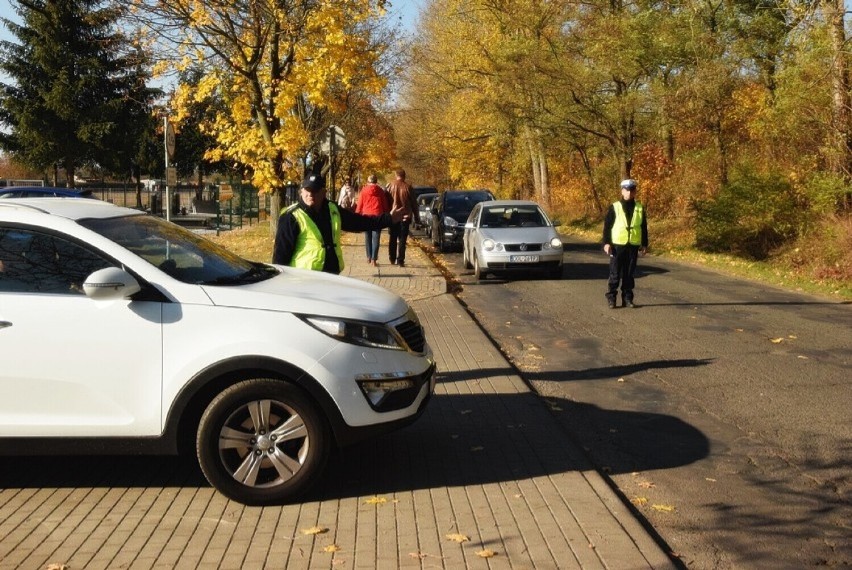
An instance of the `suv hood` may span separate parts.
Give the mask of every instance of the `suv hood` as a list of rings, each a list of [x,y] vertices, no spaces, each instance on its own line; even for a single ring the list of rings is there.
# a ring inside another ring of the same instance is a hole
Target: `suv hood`
[[[408,310],[408,305],[401,297],[381,287],[356,279],[314,271],[276,266],[282,273],[263,282],[236,286],[202,286],[214,305],[337,317],[380,322],[388,322],[404,315]]]

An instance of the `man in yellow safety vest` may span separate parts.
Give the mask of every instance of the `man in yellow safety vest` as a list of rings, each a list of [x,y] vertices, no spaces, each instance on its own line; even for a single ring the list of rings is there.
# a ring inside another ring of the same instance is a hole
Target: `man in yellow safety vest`
[[[606,295],[610,309],[615,309],[619,284],[621,285],[622,307],[634,308],[634,275],[639,254],[646,254],[648,242],[647,222],[643,205],[634,199],[638,187],[634,179],[626,179],[621,182],[621,200],[612,204],[605,217],[603,235],[604,250],[609,256],[610,261],[609,270],[608,289]]]
[[[340,241],[341,231],[358,232],[381,229],[404,220],[405,214],[401,209],[393,210],[388,214],[377,216],[365,216],[341,207],[326,199],[325,179],[317,174],[306,176],[302,184],[297,202],[281,210],[273,251],[273,263],[337,274],[345,268]]]

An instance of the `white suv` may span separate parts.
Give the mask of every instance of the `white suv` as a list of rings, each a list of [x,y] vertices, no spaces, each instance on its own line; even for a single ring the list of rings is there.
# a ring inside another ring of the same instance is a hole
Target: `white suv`
[[[0,452],[7,454],[162,454],[194,449],[206,478],[224,495],[247,504],[272,504],[294,499],[316,480],[334,444],[344,444],[406,425],[421,415],[434,389],[435,364],[416,314],[402,298],[384,289],[358,280],[321,273],[250,262],[187,230],[150,215],[98,201],[69,198],[7,199],[0,206]]]

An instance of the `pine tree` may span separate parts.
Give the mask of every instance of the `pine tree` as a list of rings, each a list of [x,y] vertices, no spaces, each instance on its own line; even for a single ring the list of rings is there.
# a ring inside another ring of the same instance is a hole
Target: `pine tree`
[[[5,41],[0,44],[0,67],[13,81],[0,85],[0,123],[4,127],[0,137],[0,146],[25,163],[39,169],[63,169],[68,186],[73,184],[75,170],[82,165],[97,165],[112,169],[119,167],[119,156],[133,156],[125,147],[139,144],[127,134],[143,132],[136,122],[149,120],[151,99],[155,92],[144,87],[146,76],[138,54],[120,31],[118,24],[122,8],[99,0],[19,0],[12,3],[22,23],[2,20],[19,42]]]

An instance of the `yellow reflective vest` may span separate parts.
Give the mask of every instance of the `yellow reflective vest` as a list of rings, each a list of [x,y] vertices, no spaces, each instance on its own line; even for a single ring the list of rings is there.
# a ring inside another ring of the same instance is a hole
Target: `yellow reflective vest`
[[[300,230],[289,266],[320,271],[322,270],[325,262],[326,251],[321,233],[319,229],[307,213],[297,203],[282,209],[281,214],[291,212],[299,225]],[[339,209],[335,203],[328,201],[335,251],[338,258],[340,271],[344,270],[344,263],[342,249],[340,244],[341,228],[341,221]]]
[[[624,245],[628,244],[638,246],[642,246],[642,223],[644,215],[644,209],[641,203],[637,201],[635,204],[632,220],[628,221],[621,201],[613,203],[615,218],[611,232],[611,240],[614,245]]]

